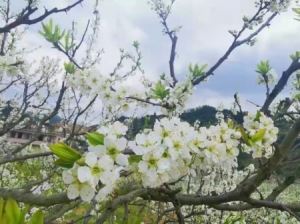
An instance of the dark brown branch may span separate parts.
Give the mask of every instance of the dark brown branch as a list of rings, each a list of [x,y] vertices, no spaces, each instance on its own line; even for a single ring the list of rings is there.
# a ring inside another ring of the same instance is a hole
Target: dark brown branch
[[[173,204],[175,209],[176,217],[177,215],[177,220],[179,224],[184,224],[185,222],[185,218],[181,211],[180,204],[176,201],[173,202]]]
[[[8,35],[8,33],[6,32],[2,34],[4,35],[3,36],[1,42],[0,55],[3,56],[5,55],[5,46]],[[6,17],[5,20],[6,25],[9,21],[10,13],[10,0],[9,0],[5,3],[8,3],[6,4],[5,17]]]
[[[15,83],[21,79],[21,77],[16,78],[18,79],[13,80],[2,89],[0,90],[0,94],[1,93],[7,90],[8,89]]]
[[[286,205],[281,203],[270,201],[264,200],[248,199],[247,202],[252,205],[257,206],[270,208],[282,211],[284,211],[288,212],[291,216],[295,217],[298,221],[300,221],[300,217],[293,211],[295,210],[299,211],[299,205]]]
[[[50,114],[44,117],[40,122],[38,128],[37,126],[37,130],[40,130],[44,124],[52,118],[58,113],[60,108],[61,108],[61,104],[66,90],[68,88],[64,85],[66,84],[63,82],[57,99],[56,102],[55,106]],[[16,148],[11,152],[12,154],[13,155],[21,151],[25,147],[29,145],[33,142],[35,141],[35,140],[39,135],[38,131],[37,133],[33,135],[31,140],[30,140],[26,143]],[[10,154],[9,156],[11,156]]]
[[[59,43],[53,43],[54,47],[59,51],[63,53],[77,68],[82,70],[84,68],[78,64],[75,60],[73,56],[68,53],[70,52],[65,51],[60,45]]]
[[[40,22],[50,15],[56,13],[64,12],[68,12],[70,10],[74,7],[83,2],[85,0],[79,0],[74,3],[66,7],[60,9],[56,8],[54,8],[50,10],[45,9],[45,11],[42,15],[37,17],[33,19],[28,18],[35,13],[38,9],[37,7],[32,7],[32,5],[31,3],[24,9],[16,20],[8,24],[3,27],[0,27],[0,33],[10,32],[13,29],[21,25],[31,25]]]
[[[42,153],[29,154],[21,156],[17,156],[10,158],[5,158],[0,160],[0,165],[2,165],[8,163],[20,161],[25,161],[25,160],[38,158],[50,156],[53,154],[50,152],[44,152]]]
[[[225,53],[204,75],[198,78],[193,81],[193,85],[196,85],[203,81],[210,76],[214,74],[215,70],[223,63],[236,48],[250,41],[256,36],[264,29],[269,26],[271,21],[279,14],[277,13],[273,13],[256,31],[252,33],[247,37],[241,40],[237,40],[246,28],[243,27],[237,36],[235,36],[234,40]]]
[[[90,21],[89,19],[85,29],[80,41],[75,47],[72,53],[72,58],[74,58],[77,51],[79,49],[83,42],[85,38],[89,27]]]
[[[69,203],[71,201],[66,197],[68,196],[64,193],[55,194],[48,196],[37,194],[30,193],[22,190],[0,188],[0,197],[5,199],[10,198],[14,198],[16,201],[26,203],[31,205],[44,206],[50,206],[54,205],[59,204]]]
[[[47,212],[47,216],[45,218],[45,224],[51,224],[57,219],[61,217],[67,212],[77,207],[80,203],[79,201],[75,201],[68,204],[60,204],[56,205],[51,209]]]
[[[173,29],[173,30],[169,28],[167,21],[168,18],[171,12],[172,7],[175,1],[176,0],[172,0],[170,4],[170,5],[165,8],[158,5],[154,2],[154,6],[155,10],[159,17],[163,26],[163,32],[168,36],[171,41],[171,48],[169,62],[169,69],[170,75],[172,79],[172,86],[175,86],[177,82],[177,79],[175,74],[174,65],[176,53],[176,49],[177,41],[178,38],[176,34],[176,30]]]
[[[164,107],[164,105],[161,105],[163,104],[153,102],[147,99],[142,99],[137,97],[131,96],[125,98],[129,99],[134,100],[144,103],[149,104],[155,106]]]
[[[76,125],[77,127],[77,122],[80,116],[86,112],[94,103],[96,100],[98,96],[97,94],[86,106],[84,109],[80,110],[79,111],[75,118],[72,126],[72,130],[66,141],[69,141],[73,136],[74,138],[75,133]]]
[[[294,183],[295,179],[295,177],[291,176],[292,177],[287,177],[284,181],[284,182],[280,184],[275,188],[273,190],[270,195],[266,198],[266,200],[270,200],[272,201],[276,199],[282,192],[292,184]]]
[[[120,196],[115,199],[111,202],[108,203],[106,207],[105,205],[105,211],[104,211],[96,222],[96,224],[103,224],[112,213],[121,205],[129,202],[133,200],[137,197],[141,195],[146,193],[148,191],[145,189],[137,189],[139,190],[135,190],[125,195]]]
[[[177,34],[173,34],[171,39],[171,44],[172,42],[171,49],[169,62],[170,76],[172,77],[173,81],[173,86],[175,86],[177,82],[176,75],[175,77],[174,65],[176,53],[176,49],[177,39],[178,39],[176,35]]]
[[[281,77],[265,101],[261,109],[262,112],[267,113],[271,104],[278,95],[283,89],[286,85],[291,75],[296,71],[300,69],[300,64],[299,60],[293,60],[292,62],[286,71],[283,72]]]

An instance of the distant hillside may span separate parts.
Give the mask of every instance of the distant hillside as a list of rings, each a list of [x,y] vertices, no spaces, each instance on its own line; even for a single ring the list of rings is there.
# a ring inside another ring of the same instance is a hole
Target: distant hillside
[[[196,121],[200,122],[202,126],[208,126],[213,125],[217,123],[216,114],[218,112],[216,108],[209,106],[206,105],[188,110],[182,114],[180,115],[181,119],[191,124],[191,125],[195,123]],[[142,130],[146,128],[152,128],[156,119],[160,118],[163,116],[154,114],[152,115],[148,115],[143,117],[135,118],[132,119],[128,122],[129,126],[129,131],[128,136],[130,137],[134,136]],[[235,115],[229,110],[224,110],[222,111],[225,118],[230,118],[240,123],[242,122],[242,118],[241,114]],[[127,120],[129,119],[125,117],[121,117],[120,120],[122,121]]]

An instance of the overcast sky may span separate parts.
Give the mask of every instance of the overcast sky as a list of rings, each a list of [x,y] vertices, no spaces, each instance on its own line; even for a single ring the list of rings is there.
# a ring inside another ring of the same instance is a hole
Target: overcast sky
[[[259,35],[257,44],[253,47],[245,46],[238,48],[222,66],[216,71],[214,76],[206,83],[200,83],[188,106],[195,106],[207,104],[217,106],[221,104],[228,106],[233,102],[233,93],[238,92],[246,109],[253,109],[252,105],[245,100],[249,100],[261,105],[265,97],[264,88],[256,84],[255,66],[261,60],[269,59],[271,64],[279,75],[290,63],[289,55],[300,48],[300,22],[294,21],[294,14],[290,10],[276,17],[270,26]],[[195,63],[212,65],[225,51],[233,38],[227,32],[231,29],[240,29],[243,15],[252,15],[255,9],[253,0],[177,0],[174,7],[169,23],[170,27],[182,26],[179,35],[175,71],[181,78],[186,74],[190,63]],[[158,76],[164,72],[168,73],[168,64],[170,44],[169,39],[162,34],[162,28],[156,15],[150,8],[146,0],[100,0],[101,30],[97,46],[105,50],[100,67],[102,72],[110,72],[118,59],[119,48],[131,50],[131,43],[136,39],[140,44],[143,57],[143,67],[147,75],[153,77]],[[53,17],[54,21],[65,27],[70,27],[72,19],[76,20],[82,29],[91,15],[94,0],[87,0],[67,15],[61,14]],[[44,46],[39,50],[35,52],[35,57],[46,55],[53,57],[63,57],[57,52],[49,49],[49,45],[43,40],[37,32],[41,25],[39,24],[31,27],[22,44],[30,46]],[[54,0],[56,1],[45,1],[48,7],[56,5],[61,7],[73,1]],[[16,0],[16,6],[21,7],[22,0]],[[289,94],[287,89],[285,94]]]

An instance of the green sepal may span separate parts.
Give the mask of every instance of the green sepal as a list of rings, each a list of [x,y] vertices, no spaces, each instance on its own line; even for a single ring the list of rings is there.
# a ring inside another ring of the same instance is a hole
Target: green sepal
[[[104,143],[104,135],[100,133],[96,132],[90,132],[92,133],[88,133],[85,135],[87,140],[88,140],[89,144],[94,146],[99,145],[103,145]]]
[[[72,168],[74,164],[74,161],[67,161],[60,158],[58,159],[54,162],[55,165],[66,168]]]
[[[76,161],[77,164],[81,166],[83,166],[87,163],[85,163],[85,158],[82,157],[82,158]]]
[[[77,151],[64,143],[55,143],[57,144],[50,145],[50,149],[53,153],[54,154],[61,159],[67,161],[71,161],[75,162],[77,160],[81,158],[81,154]]]

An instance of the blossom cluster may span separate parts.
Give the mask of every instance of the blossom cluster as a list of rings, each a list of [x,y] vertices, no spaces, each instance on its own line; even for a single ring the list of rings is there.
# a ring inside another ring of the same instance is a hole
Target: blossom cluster
[[[152,129],[146,129],[136,135],[132,142],[126,139],[127,127],[118,121],[109,125],[101,127],[98,131],[103,137],[103,144],[90,145],[87,151],[83,156],[72,168],[63,172],[63,180],[68,185],[68,198],[73,199],[79,196],[85,201],[89,201],[94,198],[98,201],[103,200],[115,190],[122,171],[128,171],[145,187],[155,188],[168,183],[175,182],[188,175],[199,176],[208,184],[203,185],[203,191],[208,195],[212,190],[211,185],[217,180],[225,180],[220,182],[223,187],[212,191],[219,193],[233,189],[241,176],[242,178],[249,173],[247,168],[243,176],[237,169],[237,158],[241,148],[248,153],[252,153],[253,157],[269,157],[272,153],[272,145],[276,140],[278,131],[271,119],[259,112],[245,116],[242,128],[230,120],[226,121],[222,118],[218,124],[207,127],[194,127],[187,122],[181,121],[179,117],[163,118],[156,121]],[[135,160],[129,163],[129,155],[135,156]]]
[[[181,122],[178,118],[174,117],[170,119],[164,118],[156,122],[152,131],[148,129],[142,133],[137,135],[134,142],[131,142],[130,146],[136,155],[142,156],[141,160],[138,164],[138,173],[141,175],[143,186],[148,187],[157,187],[165,183],[176,180],[182,176],[186,175],[192,158],[191,153],[192,148],[187,145],[192,141],[194,130],[187,122]]]
[[[243,148],[245,152],[251,152],[254,159],[255,158],[264,157],[268,158],[272,155],[273,151],[272,144],[277,140],[278,128],[274,126],[273,120],[265,115],[261,112],[257,112],[256,114],[249,114],[244,117],[244,121],[243,126],[246,133],[246,144],[243,144]]]
[[[288,7],[290,6],[292,1],[290,0],[284,0],[282,1],[277,0],[273,1],[270,1],[270,8],[272,12],[282,12],[287,11]]]
[[[184,80],[174,83],[170,80],[163,76],[162,76],[160,80],[155,83],[151,82],[143,83],[148,90],[146,93],[147,98],[156,103],[162,105],[161,110],[162,113],[169,116],[177,116],[182,113],[186,105],[187,100],[193,94],[194,87],[192,83],[193,77],[189,76]]]
[[[21,69],[21,67],[19,66],[15,66],[15,65],[18,61],[18,59],[11,56],[7,56],[5,57],[0,57],[0,73],[2,77],[6,76],[11,77],[17,76]]]
[[[94,198],[98,201],[104,200],[114,189],[120,176],[120,172],[128,167],[128,160],[127,156],[123,154],[127,144],[127,140],[123,137],[128,128],[119,122],[117,122],[102,129],[104,136],[104,145],[90,145],[87,153],[85,153],[81,161],[76,164],[70,169],[63,171],[63,182],[68,185],[67,194],[70,199],[74,199],[80,196],[83,201],[90,201]]]
[[[138,165],[138,172],[141,173],[143,185],[149,187],[157,187],[164,183],[175,181],[191,172],[193,167],[206,167],[215,163],[223,162],[231,164],[235,160],[238,153],[238,148],[240,133],[230,128],[224,121],[219,125],[208,128],[202,127],[198,130],[193,127],[186,122],[182,122],[179,118],[174,117],[170,119],[164,118],[155,123],[153,130],[146,130],[142,133],[137,135],[135,141],[131,145],[132,150],[138,155],[142,155],[142,159]]]
[[[223,120],[217,125],[211,126],[208,128],[204,127],[200,127],[199,131],[199,135],[200,139],[201,143],[199,146],[201,150],[200,157],[203,163],[211,164],[215,164],[221,162],[225,163],[228,162],[231,164],[236,158],[239,153],[238,147],[240,140],[241,135],[239,131],[234,127],[231,121],[227,123]]]
[[[70,74],[66,76],[67,81],[69,86],[71,86],[80,91],[81,93],[91,97],[98,95],[106,112],[110,113],[115,112],[119,110],[126,111],[128,110],[128,103],[131,101],[127,98],[130,96],[135,96],[135,97],[139,95],[138,91],[136,91],[132,88],[129,88],[122,84],[121,83],[120,77],[116,76],[117,75],[111,76],[105,76],[100,73],[95,69],[91,70],[76,70],[75,74]]]
[[[165,92],[164,96],[158,95],[161,94],[162,89],[153,89],[154,83],[146,79],[142,83],[146,89],[151,90],[148,92],[139,92],[137,89],[129,88],[123,84],[126,79],[121,77],[116,74],[108,76],[104,76],[95,69],[88,70],[76,70],[74,74],[70,74],[66,76],[67,81],[69,86],[71,86],[88,96],[93,97],[98,94],[106,111],[110,113],[120,110],[124,111],[128,110],[129,104],[140,102],[144,107],[143,101],[147,101],[146,98],[151,99],[152,102],[159,103],[162,105],[167,105],[166,107],[162,107],[162,112],[165,114],[181,114],[188,98],[193,93],[192,76],[183,81],[177,82],[175,86],[170,86],[170,80],[161,80],[159,83],[163,86],[160,86]],[[133,100],[137,98],[141,100]]]
[[[169,96],[164,99],[162,103],[167,104],[171,106],[171,108],[175,108],[169,112],[170,111],[166,110],[162,111],[166,114],[169,114],[171,111],[171,114],[181,114],[183,111],[186,105],[186,103],[189,97],[193,94],[193,90],[194,88],[192,83],[190,79],[188,79],[181,82],[176,83],[176,85],[172,88],[170,90]]]

